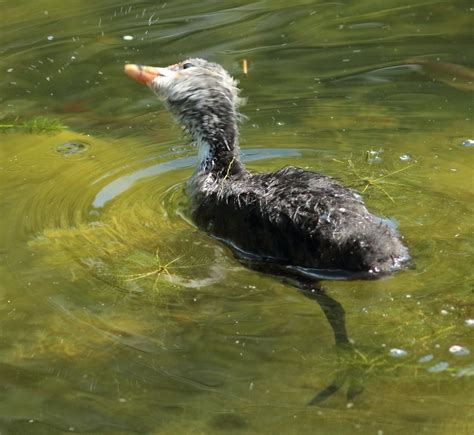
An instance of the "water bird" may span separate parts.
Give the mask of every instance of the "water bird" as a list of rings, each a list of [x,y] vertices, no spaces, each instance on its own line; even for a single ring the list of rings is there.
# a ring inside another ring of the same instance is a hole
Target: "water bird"
[[[221,65],[202,59],[193,58],[167,67],[155,67],[130,64],[125,65],[125,73],[153,91],[193,139],[199,150],[199,163],[188,184],[193,219],[200,228],[231,246],[238,258],[264,271],[294,278],[303,283],[318,279],[378,278],[400,269],[409,259],[408,250],[402,243],[396,230],[385,220],[370,213],[359,194],[331,177],[292,166],[274,172],[253,174],[246,169],[239,157],[238,135],[239,107],[241,100],[237,83]]]

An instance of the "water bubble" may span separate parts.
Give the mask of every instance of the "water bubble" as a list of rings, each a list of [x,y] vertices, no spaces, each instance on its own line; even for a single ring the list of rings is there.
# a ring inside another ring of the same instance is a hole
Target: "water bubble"
[[[449,367],[449,363],[444,361],[443,361],[431,366],[428,370],[429,372],[434,373],[440,372],[445,370]]]
[[[408,154],[404,154],[399,157],[399,159],[402,161],[411,161],[412,159],[412,157]]]
[[[467,139],[463,141],[462,144],[465,147],[474,147],[474,139]]]
[[[461,346],[457,345],[453,345],[449,348],[449,352],[454,355],[459,356],[465,356],[470,354],[470,350],[466,347]]]
[[[123,40],[127,41],[131,41],[135,38],[131,35],[125,35],[121,38],[123,38]]]
[[[464,323],[465,323],[466,326],[470,327],[474,327],[474,319],[466,319]]]
[[[366,159],[368,163],[378,163],[382,161],[382,159],[381,155],[383,152],[382,148],[378,150],[370,150],[366,151]]]
[[[429,362],[430,361],[434,358],[433,354],[428,354],[419,358],[418,362],[423,363]]]
[[[404,357],[408,355],[408,352],[402,349],[394,348],[392,349],[390,349],[390,356],[397,358],[399,358]]]

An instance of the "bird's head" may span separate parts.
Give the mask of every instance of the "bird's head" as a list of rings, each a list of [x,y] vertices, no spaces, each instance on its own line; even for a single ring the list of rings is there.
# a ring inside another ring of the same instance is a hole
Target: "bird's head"
[[[204,140],[211,146],[217,146],[220,140],[227,148],[232,148],[236,139],[237,130],[236,126],[237,116],[237,108],[241,101],[238,95],[237,83],[222,66],[202,59],[194,58],[166,67],[153,67],[129,64],[125,65],[125,73],[138,82],[147,86],[164,102],[166,106],[177,118],[179,123],[197,140]]]

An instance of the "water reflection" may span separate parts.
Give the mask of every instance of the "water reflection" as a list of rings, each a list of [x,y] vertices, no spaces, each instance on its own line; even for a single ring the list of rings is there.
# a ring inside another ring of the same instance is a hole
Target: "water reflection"
[[[462,65],[427,59],[411,58],[406,60],[401,64],[397,63],[381,67],[366,69],[362,69],[358,71],[352,71],[348,74],[333,77],[329,79],[329,82],[336,83],[346,81],[359,81],[368,84],[381,84],[394,82],[409,78],[410,74],[414,72],[423,75],[432,80],[441,82],[447,85],[462,91],[474,91],[474,69]]]

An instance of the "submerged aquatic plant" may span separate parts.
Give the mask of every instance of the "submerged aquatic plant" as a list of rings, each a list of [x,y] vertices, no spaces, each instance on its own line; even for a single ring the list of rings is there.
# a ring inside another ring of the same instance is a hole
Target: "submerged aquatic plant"
[[[103,214],[100,221],[77,223],[69,227],[45,229],[30,242],[30,246],[47,266],[60,270],[72,281],[93,278],[121,292],[132,294],[140,293],[156,302],[156,296],[175,296],[179,290],[189,287],[194,288],[220,280],[226,269],[217,258],[220,254],[213,245],[206,246],[205,242],[206,236],[202,235],[202,240],[189,245],[189,234],[195,230],[184,221],[163,219],[162,213],[138,201],[134,206],[112,208]]]
[[[311,405],[320,405],[340,390],[345,391],[348,408],[352,407],[354,399],[363,392],[367,385],[374,379],[379,380],[383,378],[389,382],[394,379],[431,379],[440,372],[450,377],[467,377],[472,376],[472,365],[462,366],[458,364],[451,364],[445,361],[440,361],[441,356],[436,357],[430,353],[419,354],[421,349],[409,347],[409,351],[402,349],[395,349],[381,351],[372,349],[363,349],[355,345],[338,349],[338,352],[315,365],[320,370],[325,367],[331,383],[319,391],[309,403]],[[435,334],[437,339],[449,339],[455,329],[453,325]]]
[[[8,123],[0,123],[0,131],[8,132],[11,131],[16,131],[18,130],[28,134],[52,134],[60,132],[67,128],[66,126],[62,124],[60,120],[56,118],[50,118],[40,116],[42,117],[36,117],[30,120],[25,121],[21,122],[17,119]]]

